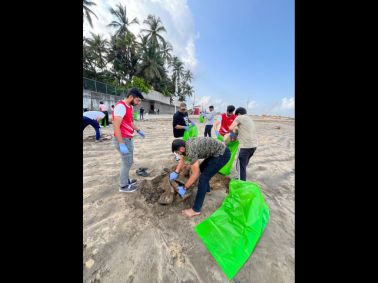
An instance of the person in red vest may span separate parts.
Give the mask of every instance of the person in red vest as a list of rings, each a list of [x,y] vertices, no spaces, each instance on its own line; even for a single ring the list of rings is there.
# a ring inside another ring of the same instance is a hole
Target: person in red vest
[[[232,105],[228,105],[230,106],[227,106],[227,112],[220,115],[216,121],[214,123],[214,127],[216,136],[220,135],[223,137],[230,132],[229,128],[235,119],[236,117],[233,113],[235,109],[236,108]]]
[[[119,192],[134,192],[137,188],[135,179],[129,179],[129,172],[133,162],[133,153],[134,145],[133,143],[134,129],[143,139],[145,136],[144,132],[138,127],[133,124],[133,107],[139,104],[144,97],[137,88],[133,88],[128,91],[126,98],[117,102],[113,114],[114,138],[113,143],[121,156],[121,166],[119,184],[120,185]]]

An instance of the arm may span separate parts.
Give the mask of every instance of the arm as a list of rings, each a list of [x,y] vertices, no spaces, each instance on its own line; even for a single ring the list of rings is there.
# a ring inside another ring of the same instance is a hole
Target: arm
[[[214,130],[219,132],[221,124],[221,117],[217,117],[219,118],[215,118],[213,128],[214,126]]]
[[[120,128],[121,122],[123,118],[123,117],[118,116],[114,116],[114,121],[113,121],[115,136],[119,144],[124,143],[122,138]]]
[[[175,172],[179,174],[181,169],[184,165],[184,159],[182,156],[175,170]]]
[[[229,128],[230,132],[233,131],[234,128],[238,126],[238,122],[234,120],[232,124],[231,124]]]
[[[185,189],[190,188],[193,184],[198,178],[200,174],[199,164],[199,160],[196,160],[191,166],[191,173],[190,177],[185,184]]]

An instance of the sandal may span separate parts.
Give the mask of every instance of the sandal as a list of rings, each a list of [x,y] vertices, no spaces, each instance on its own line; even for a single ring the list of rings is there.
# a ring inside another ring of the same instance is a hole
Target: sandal
[[[148,175],[150,174],[145,171],[138,171],[137,169],[136,174],[139,176],[146,177],[150,176]]]

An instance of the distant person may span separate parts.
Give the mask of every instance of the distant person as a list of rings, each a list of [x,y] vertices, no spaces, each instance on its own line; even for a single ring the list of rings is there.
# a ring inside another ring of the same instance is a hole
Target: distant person
[[[231,132],[230,133],[231,136],[235,135],[233,131],[237,126],[238,130],[239,150],[238,160],[240,165],[240,180],[246,181],[246,170],[247,166],[257,147],[257,139],[256,134],[255,125],[251,117],[247,116],[247,112],[245,108],[241,107],[238,107],[235,112],[236,117],[235,119],[229,128]]]
[[[128,92],[126,97],[122,100],[118,101],[114,109],[113,119],[114,135],[113,143],[120,154],[121,160],[121,166],[119,182],[119,191],[128,193],[133,192],[137,189],[136,184],[137,180],[133,179],[129,179],[129,172],[133,162],[134,142],[133,144],[134,129],[143,139],[145,136],[144,132],[140,128],[133,124],[133,106],[140,104],[141,100],[145,98],[137,88],[131,88]]]
[[[172,152],[183,156],[179,162],[174,172],[170,173],[169,180],[176,180],[185,162],[189,162],[191,166],[191,176],[184,185],[178,187],[178,192],[181,198],[185,197],[187,188],[190,188],[199,178],[198,188],[193,207],[182,211],[182,214],[187,217],[191,217],[199,215],[205,198],[206,192],[210,192],[210,180],[229,160],[231,156],[230,150],[221,141],[207,137],[194,137],[185,142],[181,139],[175,139],[172,143]],[[199,159],[204,159],[200,164]]]
[[[205,119],[205,126],[204,137],[211,137],[211,132],[214,122],[215,115],[214,110],[214,106],[209,106],[209,110],[208,114],[207,112],[202,113],[202,115]]]
[[[141,106],[139,112],[140,116],[139,114],[140,117],[138,118],[141,120],[143,120],[144,108],[145,107]]]
[[[96,134],[96,138],[95,142],[97,143],[100,142],[100,136],[101,138],[99,121],[103,118],[104,118],[105,114],[99,111],[85,111],[83,114],[83,125],[82,129],[84,130],[88,125],[91,125],[95,130]]]
[[[114,105],[111,105],[111,110],[112,108],[111,113],[112,120],[113,122],[114,109]]]
[[[109,119],[108,110],[107,112],[108,107],[107,105],[102,102],[104,101],[100,101],[100,103],[99,108],[102,113],[104,113],[105,116],[103,120],[102,118],[101,125],[104,127],[109,127]]]
[[[157,114],[159,115],[159,107],[157,110]]]
[[[186,105],[184,102],[180,103],[179,109],[173,116],[173,124],[172,122],[173,128],[173,134],[175,138],[179,138],[184,136],[184,132],[189,129],[189,125],[191,122],[194,126],[194,124],[189,118],[187,111]]]
[[[236,108],[232,105],[228,105],[230,106],[227,106],[227,112],[222,114],[215,120],[214,124],[214,128],[216,136],[222,135],[221,136],[223,137],[230,132],[229,128],[231,124],[232,124],[236,117],[233,113],[235,109]]]

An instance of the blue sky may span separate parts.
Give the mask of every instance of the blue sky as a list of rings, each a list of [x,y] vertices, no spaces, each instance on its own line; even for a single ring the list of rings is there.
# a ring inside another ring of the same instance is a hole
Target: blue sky
[[[165,37],[172,43],[175,55],[179,57],[194,74],[193,86],[195,91],[194,102],[207,108],[212,103],[217,111],[224,112],[228,104],[247,107],[248,114],[264,114],[273,115],[294,116],[294,0],[236,0],[232,1],[218,0],[139,0],[107,1],[93,0],[97,5],[94,10],[100,19],[94,19],[94,31],[84,24],[84,32],[85,36],[90,31],[106,35],[112,31],[105,25],[112,19],[108,10],[110,5],[114,7],[119,2],[126,6],[129,18],[137,17],[142,25],[135,26],[133,31],[137,33],[143,26],[142,21],[150,14],[159,16],[167,30]],[[189,98],[187,102],[192,106],[193,98]]]

